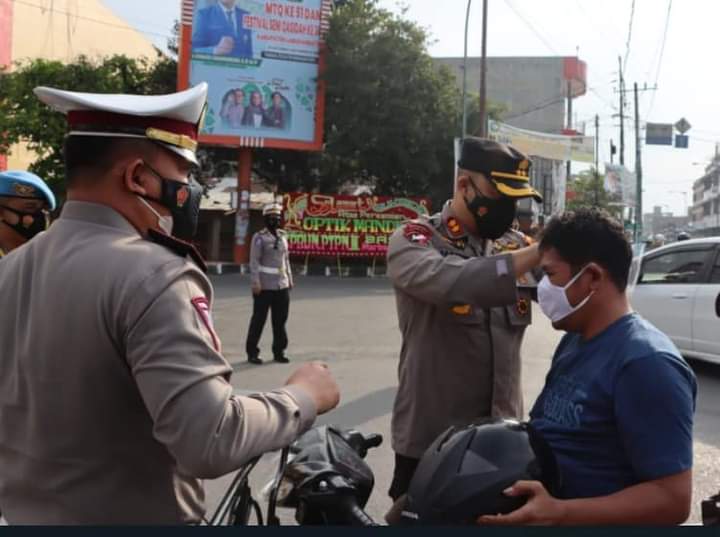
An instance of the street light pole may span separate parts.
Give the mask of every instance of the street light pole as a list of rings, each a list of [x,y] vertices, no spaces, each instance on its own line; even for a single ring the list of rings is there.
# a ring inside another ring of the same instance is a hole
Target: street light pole
[[[467,69],[468,47],[468,37],[469,19],[472,0],[468,0],[465,23],[464,46],[463,73],[463,85],[462,108],[462,138],[464,139],[467,134]]]
[[[482,43],[481,70],[480,97],[480,126],[479,133],[480,137],[487,137],[487,107],[486,96],[487,92],[486,87],[486,79],[487,47],[487,21],[488,1],[484,0],[483,1]]]

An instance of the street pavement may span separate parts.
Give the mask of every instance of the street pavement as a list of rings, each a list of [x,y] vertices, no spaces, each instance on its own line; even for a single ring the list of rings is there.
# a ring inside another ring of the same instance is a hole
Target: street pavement
[[[340,384],[342,401],[336,410],[320,418],[319,422],[357,428],[366,433],[381,433],[385,439],[384,445],[369,454],[367,460],[375,475],[377,484],[366,510],[380,521],[390,505],[386,494],[392,476],[393,454],[390,445],[390,418],[397,381],[397,361],[400,345],[393,292],[387,279],[342,279],[318,277],[297,278],[292,295],[288,328],[290,343],[288,354],[292,360],[290,366],[270,363],[260,366],[249,366],[245,360],[244,343],[252,308],[248,277],[239,275],[225,275],[213,278],[215,288],[214,317],[215,325],[223,343],[224,354],[234,367],[233,385],[239,390],[266,390],[281,386],[298,363],[315,360],[326,360]],[[699,390],[696,416],[693,514],[689,522],[699,522],[699,501],[720,490],[720,366],[692,362],[698,376]],[[523,389],[527,411],[542,387],[554,349],[561,336],[539,312],[535,310],[533,324],[526,334],[523,350]],[[257,493],[273,477],[278,459],[275,453],[264,458],[254,471],[251,482]],[[215,508],[230,479],[226,478],[207,482],[209,513]],[[268,320],[261,344],[262,357],[271,358],[271,328]],[[292,523],[294,513],[281,509],[281,519],[286,523]]]

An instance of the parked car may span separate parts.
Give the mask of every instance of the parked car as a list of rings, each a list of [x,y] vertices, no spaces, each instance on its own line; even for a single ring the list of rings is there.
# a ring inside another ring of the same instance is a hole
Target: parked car
[[[631,282],[635,283],[631,290],[631,301],[634,309],[670,337],[684,356],[708,361],[720,364],[720,237],[676,242],[653,250],[636,259],[634,269],[631,273]]]

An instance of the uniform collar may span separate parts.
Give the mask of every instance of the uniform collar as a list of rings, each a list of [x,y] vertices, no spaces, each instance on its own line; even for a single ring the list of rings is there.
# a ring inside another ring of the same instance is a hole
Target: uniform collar
[[[457,239],[466,238],[468,234],[464,227],[455,215],[451,205],[451,201],[448,201],[444,206],[441,214],[443,226],[451,239]]]
[[[88,222],[99,225],[116,229],[131,234],[140,235],[136,228],[123,216],[112,208],[106,205],[94,203],[75,201],[69,201],[64,204],[59,220],[74,220]]]

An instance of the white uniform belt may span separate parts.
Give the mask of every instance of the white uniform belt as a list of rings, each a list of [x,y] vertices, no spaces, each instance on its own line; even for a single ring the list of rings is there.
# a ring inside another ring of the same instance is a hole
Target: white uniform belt
[[[259,268],[259,272],[266,273],[264,274],[280,275],[282,272],[280,268],[261,266]]]

